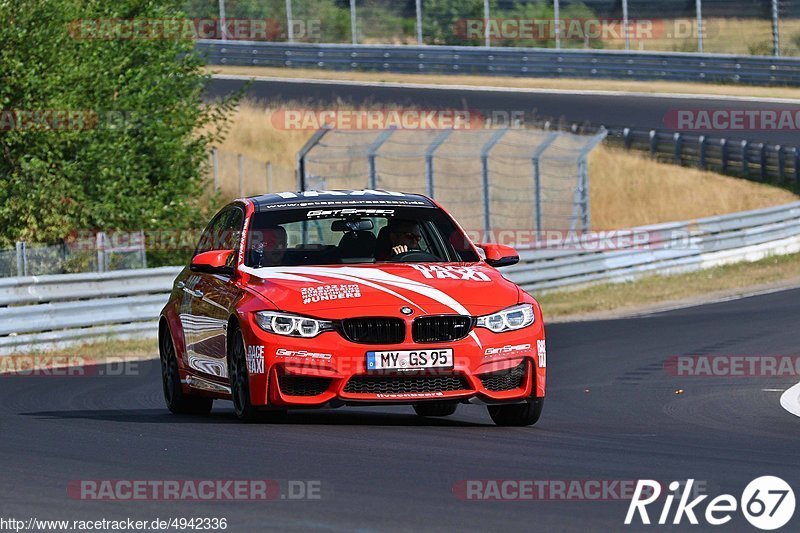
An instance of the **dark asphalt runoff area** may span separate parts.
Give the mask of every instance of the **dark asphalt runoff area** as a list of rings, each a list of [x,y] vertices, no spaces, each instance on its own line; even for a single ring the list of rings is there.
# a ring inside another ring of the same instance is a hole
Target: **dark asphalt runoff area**
[[[676,131],[675,122],[678,110],[709,111],[744,112],[755,110],[790,111],[796,124],[800,119],[800,105],[785,102],[777,103],[683,96],[669,97],[622,94],[618,95],[512,92],[482,89],[370,86],[331,82],[318,83],[289,81],[256,80],[251,82],[245,93],[249,99],[270,103],[291,101],[312,105],[335,105],[340,102],[344,103],[411,106],[426,109],[462,109],[477,110],[490,118],[495,111],[500,111],[499,118],[510,117],[512,112],[523,112],[526,117],[598,126],[668,131]],[[797,127],[788,127],[785,121],[783,127],[754,131],[739,129],[705,132],[716,137],[794,146],[798,144]],[[216,78],[210,81],[207,90],[207,97],[217,98],[236,92],[244,87],[245,80]],[[592,90],[591,85],[587,84],[586,90]]]
[[[738,511],[726,526],[663,526],[623,525],[629,501],[477,501],[460,499],[454,487],[466,480],[635,480],[649,478],[665,482],[698,479],[712,497],[726,492],[739,498],[750,480],[767,474],[781,477],[796,489],[800,488],[800,421],[779,406],[780,392],[798,382],[798,377],[676,377],[664,363],[679,355],[800,355],[797,325],[800,314],[800,289],[629,319],[557,324],[548,327],[548,395],[541,421],[533,428],[495,428],[482,406],[464,405],[448,419],[420,419],[407,407],[369,407],[292,413],[280,423],[247,425],[236,422],[229,402],[218,402],[209,417],[173,416],[164,407],[157,361],[138,363],[124,376],[0,377],[0,518],[95,519],[205,517],[227,518],[229,531],[286,530],[365,531],[636,531],[691,530],[749,531],[753,529]],[[318,482],[319,499],[246,502],[83,501],[67,494],[71,480],[184,480],[261,480]],[[797,530],[800,519],[797,512],[785,530]],[[651,508],[651,518],[656,521],[662,506]]]

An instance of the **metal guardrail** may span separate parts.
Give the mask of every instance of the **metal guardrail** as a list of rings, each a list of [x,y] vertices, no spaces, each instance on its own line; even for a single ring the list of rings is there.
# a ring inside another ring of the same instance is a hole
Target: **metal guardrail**
[[[592,283],[626,281],[650,274],[688,272],[737,261],[758,259],[768,255],[800,252],[800,202],[777,207],[681,222],[652,225],[626,231],[632,235],[648,235],[645,247],[631,239],[628,246],[610,250],[602,248],[603,234],[583,239],[580,246],[570,249],[519,249],[521,263],[504,271],[508,277],[531,292]],[[109,337],[154,336],[157,332],[157,318],[181,267],[157,268],[96,274],[82,274],[0,279],[0,354],[28,351]]]
[[[198,40],[196,48],[210,64],[394,72],[402,73],[471,74],[534,77],[577,77],[581,78],[684,81],[769,85],[800,86],[800,59],[757,56],[671,52],[646,52],[516,48],[494,48],[459,46],[362,45],[288,43],[238,41]]]

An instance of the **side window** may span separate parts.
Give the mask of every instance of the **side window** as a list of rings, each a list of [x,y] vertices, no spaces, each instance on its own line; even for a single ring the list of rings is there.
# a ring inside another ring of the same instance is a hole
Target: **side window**
[[[243,211],[238,206],[232,206],[226,208],[216,215],[208,225],[201,236],[195,255],[209,251],[216,250],[237,249],[239,245],[242,230],[244,215]]]

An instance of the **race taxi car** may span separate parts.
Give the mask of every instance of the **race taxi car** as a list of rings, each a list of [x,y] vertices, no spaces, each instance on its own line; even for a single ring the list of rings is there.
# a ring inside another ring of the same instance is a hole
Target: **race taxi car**
[[[455,220],[437,202],[420,195],[374,190],[274,193],[238,200],[223,208],[205,228],[190,264],[176,278],[171,296],[160,316],[159,339],[164,396],[170,412],[208,414],[215,399],[231,400],[238,418],[250,422],[290,408],[337,407],[347,405],[412,405],[419,416],[449,416],[463,403],[484,404],[496,425],[530,426],[539,420],[545,395],[546,347],[541,309],[535,300],[495,269],[519,262],[514,249],[498,244],[473,244]]]

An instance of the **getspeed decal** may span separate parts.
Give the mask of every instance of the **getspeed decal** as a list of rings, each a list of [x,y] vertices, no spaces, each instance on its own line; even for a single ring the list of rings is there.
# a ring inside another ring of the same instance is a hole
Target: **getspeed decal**
[[[359,285],[355,284],[335,284],[333,285],[325,285],[310,287],[302,287],[301,294],[303,304],[315,303],[323,301],[358,298],[362,297]]]
[[[531,344],[521,344],[519,345],[507,345],[502,347],[494,348],[487,348],[485,351],[485,357],[490,358],[495,356],[513,353],[527,352],[531,350]]]
[[[302,350],[293,350],[278,348],[275,355],[280,357],[295,358],[305,359],[307,358],[312,359],[329,360],[332,358],[332,354],[313,352]]]

